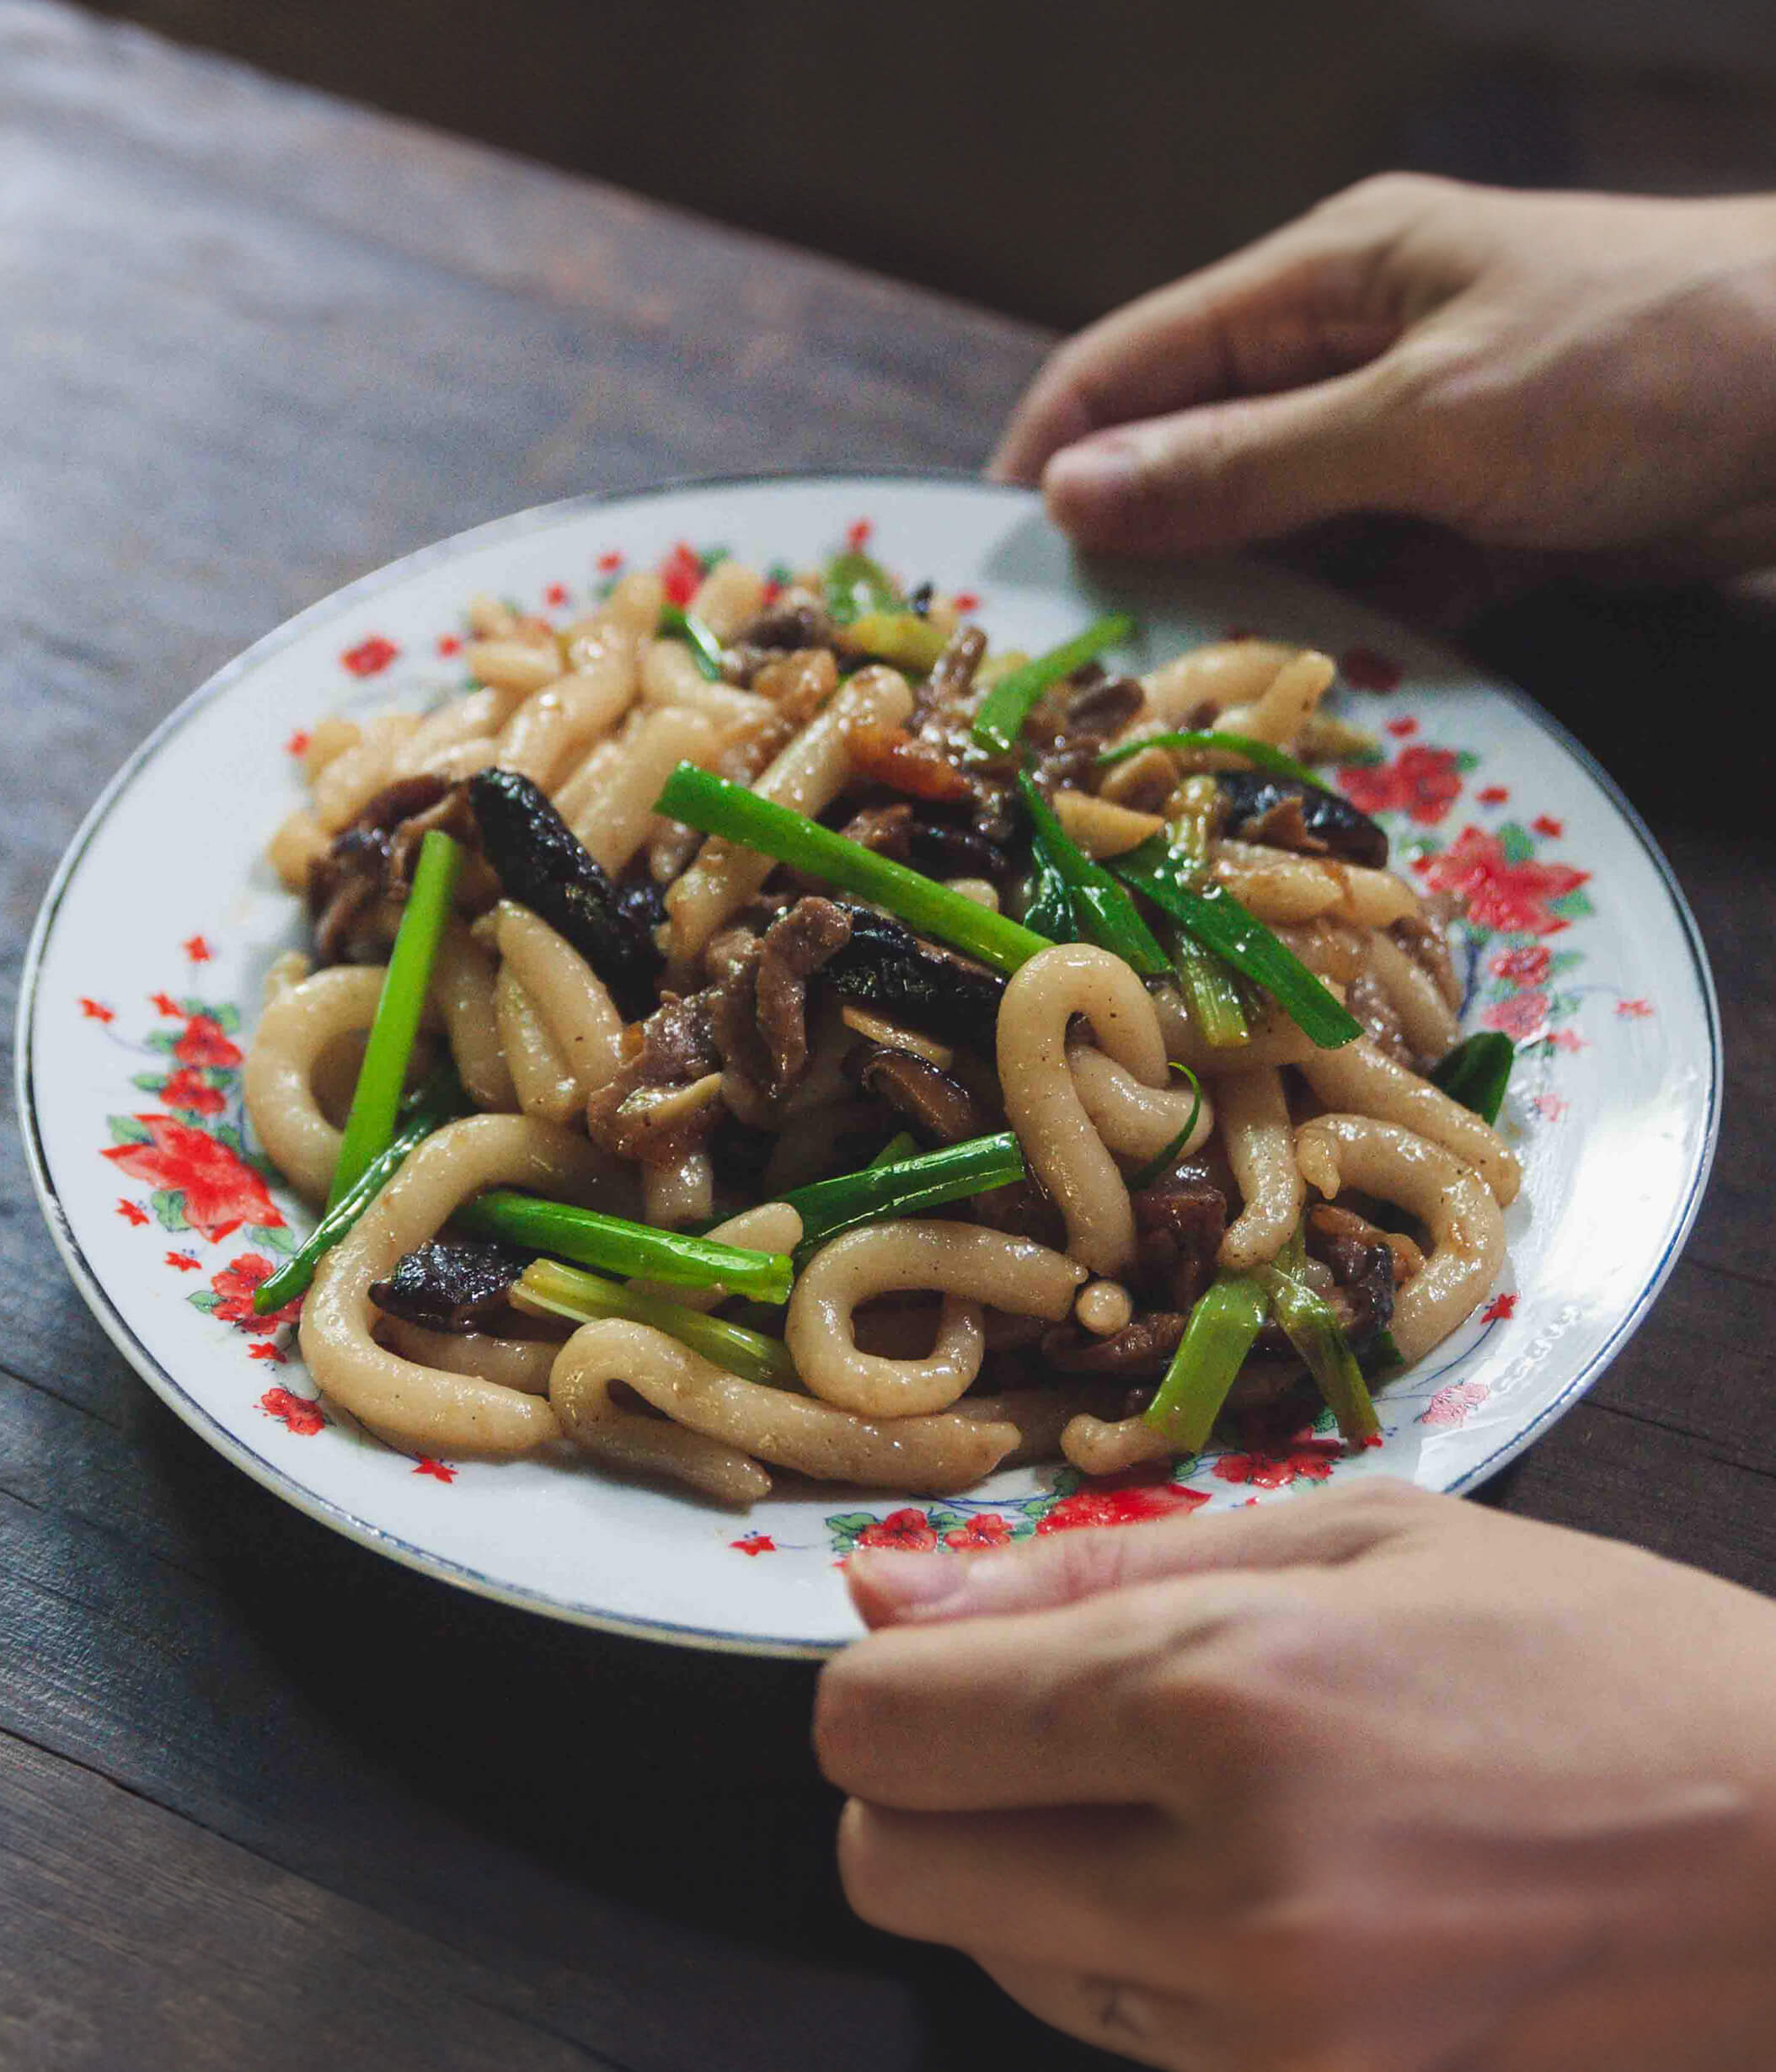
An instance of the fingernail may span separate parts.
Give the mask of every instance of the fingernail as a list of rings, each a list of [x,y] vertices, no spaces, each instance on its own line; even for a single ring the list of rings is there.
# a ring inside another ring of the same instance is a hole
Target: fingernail
[[[1129,441],[1121,437],[1091,440],[1062,450],[1049,461],[1042,478],[1043,492],[1051,510],[1077,513],[1125,503],[1138,487],[1141,473],[1138,457]]]
[[[927,1615],[959,1594],[964,1584],[963,1565],[953,1555],[905,1551],[859,1551],[847,1565],[847,1581],[860,1613],[871,1626]]]

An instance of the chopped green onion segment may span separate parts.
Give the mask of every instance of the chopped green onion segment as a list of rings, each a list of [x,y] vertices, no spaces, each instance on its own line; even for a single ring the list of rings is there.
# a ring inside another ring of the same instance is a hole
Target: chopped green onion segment
[[[1026,771],[1019,772],[1018,787],[1034,830],[1033,847],[1065,887],[1073,926],[1067,933],[1083,937],[1124,959],[1142,977],[1169,976],[1172,966],[1126,889],[1099,864],[1073,843]]]
[[[390,1144],[421,1016],[425,1005],[438,944],[450,915],[463,852],[450,836],[434,828],[424,838],[366,1048],[329,1196],[328,1208],[334,1207]]]
[[[917,1140],[909,1131],[901,1131],[892,1137],[869,1162],[869,1168],[873,1169],[895,1164],[917,1156],[919,1149]]]
[[[816,1182],[791,1191],[781,1198],[799,1211],[805,1226],[800,1253],[852,1228],[890,1217],[917,1214],[1024,1179],[1026,1168],[1015,1135],[1005,1132],[957,1144],[890,1164],[874,1164],[858,1172]]]
[[[747,788],[683,762],[671,775],[655,804],[657,813],[779,860],[882,907],[917,931],[1008,974],[1051,944],[1043,936]]]
[[[719,681],[723,674],[723,649],[719,639],[703,620],[677,605],[663,606],[658,624],[661,636],[682,638],[689,646],[699,672],[707,681]]]
[[[793,1274],[789,1255],[736,1247],[511,1191],[493,1189],[457,1210],[453,1220],[471,1231],[612,1273],[686,1288],[720,1287],[768,1303],[787,1301]]]
[[[800,1392],[800,1380],[787,1348],[775,1338],[655,1295],[639,1292],[602,1277],[544,1258],[533,1262],[511,1289],[511,1298],[519,1308],[586,1322],[613,1317],[639,1322],[662,1331],[728,1372],[765,1386]]]
[[[874,610],[860,614],[846,629],[845,643],[853,650],[893,665],[917,676],[928,674],[941,654],[948,638],[942,627],[912,611]]]
[[[1170,1143],[1145,1165],[1127,1178],[1126,1186],[1131,1193],[1139,1192],[1152,1183],[1176,1163],[1197,1123],[1202,1108],[1202,1092],[1196,1074],[1185,1064],[1173,1060],[1170,1068],[1173,1072],[1181,1074],[1188,1080],[1195,1099],[1189,1118]]]
[[[1191,881],[1199,867],[1176,854],[1163,836],[1157,836],[1110,861],[1114,873],[1153,900],[1197,941],[1273,996],[1318,1046],[1336,1048],[1361,1035],[1361,1025],[1273,932],[1218,884],[1198,890]]]
[[[1182,1338],[1143,1419],[1161,1434],[1180,1452],[1196,1454],[1205,1446],[1243,1364],[1266,1318],[1269,1308],[1264,1291],[1250,1276],[1222,1272],[1196,1305]]]
[[[853,550],[835,555],[827,563],[824,573],[825,601],[829,616],[837,625],[848,626],[868,615],[895,612],[901,609],[902,601],[897,586],[877,561],[860,551]]]
[[[1306,1364],[1346,1440],[1364,1445],[1379,1435],[1380,1426],[1369,1390],[1343,1327],[1329,1304],[1310,1287],[1276,1264],[1256,1268],[1253,1276],[1267,1296],[1272,1311],[1293,1348]]]
[[[324,1214],[302,1246],[254,1290],[254,1313],[267,1316],[307,1291],[321,1258],[341,1239],[415,1148],[445,1124],[463,1112],[463,1097],[452,1067],[442,1065],[402,1104],[400,1126],[387,1146]]]
[[[1099,619],[1080,634],[998,679],[983,700],[972,723],[972,737],[978,745],[1003,752],[1009,750],[1023,729],[1030,712],[1046,691],[1105,651],[1129,639],[1136,631],[1135,621],[1127,614],[1118,613]]]
[[[1430,1074],[1432,1084],[1491,1125],[1497,1120],[1515,1060],[1515,1049],[1511,1039],[1501,1032],[1480,1032],[1471,1035],[1448,1052]]]
[[[1150,748],[1185,751],[1212,750],[1236,754],[1254,766],[1322,790],[1330,790],[1312,771],[1270,744],[1234,733],[1215,730],[1164,731],[1126,743],[1103,753],[1096,759],[1099,768],[1123,762]]]

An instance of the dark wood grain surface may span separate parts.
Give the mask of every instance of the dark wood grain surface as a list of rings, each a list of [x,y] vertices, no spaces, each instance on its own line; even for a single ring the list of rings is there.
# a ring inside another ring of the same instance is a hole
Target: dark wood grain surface
[[[330,1535],[237,1474],[172,1418],[115,1356],[58,1268],[9,1131],[0,1163],[0,2067],[612,2067],[628,2072],[913,2072],[1002,2059],[1038,2069],[1108,2063],[1042,2033],[955,1960],[868,1934],[847,1915],[829,1861],[834,1807],[807,1754],[808,1669],[703,1657],[562,1629],[447,1590]],[[477,519],[559,494],[685,473],[836,462],[975,464],[1047,342],[1034,331],[250,77],[67,12],[0,0],[0,959],[10,1007],[31,914],[76,819],[137,737],[231,652],[345,578]],[[1674,686],[1698,712],[1756,707],[1776,663],[1776,628],[1757,606],[1697,595],[1620,602],[1573,591],[1494,617],[1476,644],[1565,717],[1640,802],[1697,907],[1720,983],[1731,1080],[1720,1162],[1695,1236],[1652,1316],[1596,1391],[1493,1493],[1511,1508],[1634,1538],[1763,1589],[1776,1589],[1776,1282],[1769,1264],[1773,881],[1762,769],[1702,729],[1669,726]]]

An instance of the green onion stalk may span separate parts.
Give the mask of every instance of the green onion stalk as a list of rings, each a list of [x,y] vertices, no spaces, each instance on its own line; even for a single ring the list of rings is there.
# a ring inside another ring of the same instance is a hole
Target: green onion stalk
[[[656,813],[771,857],[885,909],[916,930],[1008,974],[1051,944],[1044,937],[903,865],[893,862],[747,788],[684,762],[670,776],[655,804]]]
[[[400,1124],[393,1138],[321,1219],[302,1247],[254,1290],[254,1313],[267,1316],[308,1291],[320,1258],[345,1235],[414,1150],[447,1122],[463,1113],[464,1099],[452,1067],[440,1066],[402,1105]]]
[[[809,1183],[782,1197],[801,1215],[805,1236],[796,1254],[799,1259],[843,1231],[886,1218],[918,1214],[1023,1180],[1027,1170],[1015,1135],[1006,1132],[962,1142],[893,1163],[875,1163],[858,1172]]]
[[[329,1210],[336,1206],[390,1144],[441,934],[450,917],[463,852],[452,838],[435,829],[425,834],[394,942],[358,1077],[328,1201]]]
[[[1196,1454],[1203,1450],[1269,1311],[1265,1293],[1251,1275],[1221,1272],[1193,1309],[1185,1332],[1143,1419],[1180,1453]]]
[[[1046,921],[1051,894],[1041,874],[1045,866],[1052,871],[1066,894],[1073,937],[1083,936],[1125,960],[1143,978],[1170,976],[1172,967],[1127,891],[1111,874],[1072,841],[1027,772],[1019,772],[1017,781],[1022,801],[1033,826],[1033,849],[1038,857],[1038,893]]]
[[[484,1193],[457,1210],[452,1220],[471,1231],[615,1274],[690,1289],[719,1287],[767,1303],[784,1303],[790,1291],[793,1268],[788,1255],[733,1246],[502,1188]]]
[[[767,1386],[803,1393],[789,1349],[778,1339],[656,1295],[645,1294],[602,1276],[545,1258],[534,1261],[512,1286],[510,1298],[516,1307],[532,1313],[560,1316],[580,1324],[615,1317],[655,1327],[732,1375]]]
[[[976,745],[1003,753],[1009,750],[1022,731],[1030,712],[1045,692],[1106,650],[1129,640],[1137,631],[1134,619],[1121,612],[1100,619],[1077,636],[998,679],[977,709],[971,729]]]
[[[1097,760],[1099,768],[1117,765],[1153,748],[1182,752],[1211,751],[1232,753],[1255,767],[1323,791],[1331,789],[1311,770],[1270,744],[1238,734],[1217,730],[1163,731],[1128,741],[1100,754]]]
[[[723,643],[705,622],[684,608],[669,603],[662,607],[657,626],[661,636],[682,638],[689,646],[698,670],[709,681],[720,681],[723,676]]]

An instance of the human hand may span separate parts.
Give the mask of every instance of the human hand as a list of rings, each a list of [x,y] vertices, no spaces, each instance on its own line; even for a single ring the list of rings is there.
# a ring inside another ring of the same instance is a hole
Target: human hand
[[[1040,2017],[1144,2064],[1193,2072],[1744,2072],[1769,2065],[1776,1996],[1776,1605],[1643,1552],[1377,1481],[1250,1512],[1067,1535],[998,1555],[853,1557],[852,1592],[874,1631],[826,1668],[816,1706],[816,1743],[826,1774],[852,1796],[840,1828],[840,1866],[853,1907],[878,1926],[962,1948]]]
[[[1447,549],[1463,546],[1458,588],[1583,563],[1606,574],[1721,575],[1776,563],[1776,199],[1686,200],[1511,193],[1410,174],[1362,182],[1247,249],[1117,311],[1057,350],[1018,407],[988,471],[1003,479],[1040,483],[1057,522],[1091,549],[1175,555],[1252,545],[1367,513],[1430,523]]]

